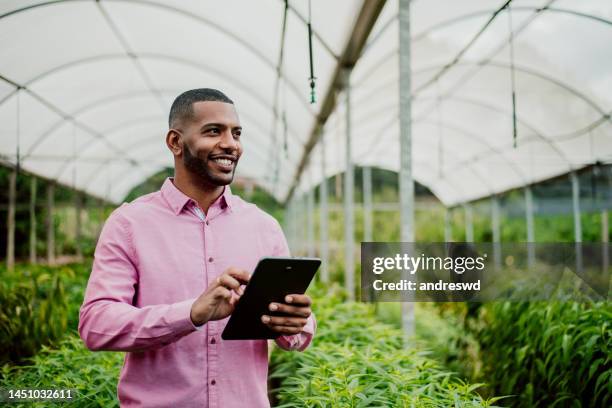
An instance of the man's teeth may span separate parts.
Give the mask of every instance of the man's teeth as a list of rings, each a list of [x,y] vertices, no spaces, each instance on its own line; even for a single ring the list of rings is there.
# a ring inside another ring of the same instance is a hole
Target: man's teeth
[[[232,160],[220,158],[219,159],[215,159],[216,162],[220,164],[225,166],[229,166],[233,164]]]

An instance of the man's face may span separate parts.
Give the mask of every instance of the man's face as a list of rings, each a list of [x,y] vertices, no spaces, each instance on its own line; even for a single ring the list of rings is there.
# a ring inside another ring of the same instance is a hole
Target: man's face
[[[232,182],[237,163],[242,153],[242,147],[240,142],[241,128],[238,116],[233,104],[207,101],[193,103],[194,119],[182,125],[181,131],[183,140],[183,164],[188,171],[200,177],[203,181],[216,186],[228,185]]]

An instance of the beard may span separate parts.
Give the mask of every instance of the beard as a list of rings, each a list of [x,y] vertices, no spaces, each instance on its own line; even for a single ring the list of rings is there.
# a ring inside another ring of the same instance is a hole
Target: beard
[[[189,147],[185,145],[183,157],[183,162],[186,169],[193,174],[195,174],[203,182],[216,186],[224,186],[230,184],[233,180],[235,170],[237,162],[234,164],[234,168],[231,173],[222,173],[210,168],[207,161],[200,158],[192,154]]]

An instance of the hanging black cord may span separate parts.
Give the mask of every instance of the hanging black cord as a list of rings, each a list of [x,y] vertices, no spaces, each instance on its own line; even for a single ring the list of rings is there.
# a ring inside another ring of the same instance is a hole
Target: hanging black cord
[[[315,86],[315,82],[316,78],[314,75],[313,57],[312,40],[311,13],[311,0],[309,0],[308,7],[309,7],[308,24],[307,23],[308,29],[309,53],[310,67],[310,79],[309,77],[310,85],[310,103],[313,104],[316,102]]]
[[[513,137],[513,147],[516,148],[517,146],[517,128],[516,105],[516,98],[515,75],[514,50],[514,38],[511,7],[510,2],[507,5],[509,32],[510,67],[511,80],[512,100],[512,115]]]

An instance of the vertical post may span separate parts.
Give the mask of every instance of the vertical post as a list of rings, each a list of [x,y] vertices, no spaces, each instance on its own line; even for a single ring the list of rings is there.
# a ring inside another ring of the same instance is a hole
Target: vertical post
[[[609,224],[608,213],[607,209],[602,209],[601,213],[602,237],[602,261],[603,269],[604,273],[608,271],[610,259],[609,261]]]
[[[321,280],[325,283],[329,282],[329,271],[328,267],[329,249],[328,218],[328,187],[326,175],[326,167],[325,144],[324,139],[322,135],[321,142],[321,152],[322,158],[321,162],[322,172],[322,179],[319,190],[320,195],[319,200],[320,222],[320,234],[321,258],[322,262],[321,267]]]
[[[289,200],[283,210],[283,228],[286,233],[286,237],[288,246],[291,253],[293,253],[292,231],[291,218],[291,210],[290,206],[291,204],[290,200]]]
[[[473,218],[473,214],[472,207],[470,203],[466,203],[464,206],[465,216],[465,232],[466,242],[470,242],[470,243],[474,242],[474,233]]]
[[[37,237],[36,212],[37,190],[37,180],[33,175],[31,179],[30,187],[29,224],[30,229],[29,234],[29,260],[31,264],[37,264]]]
[[[414,184],[412,170],[412,156],[411,133],[412,118],[411,103],[411,39],[410,16],[410,0],[399,0],[399,98],[400,106],[399,113],[400,135],[400,172],[399,176],[400,196],[401,238],[403,242],[414,242]],[[402,327],[406,337],[414,336],[414,302],[404,301],[402,305]]]
[[[363,209],[364,231],[364,242],[370,242],[373,240],[372,229],[373,220],[372,205],[372,186],[371,167],[367,166],[363,168]]]
[[[294,211],[294,202],[292,197],[287,204],[285,210],[284,223],[288,233],[287,235],[288,243],[290,250],[291,254],[295,255],[295,234]]]
[[[104,225],[105,221],[105,212],[104,203],[102,199],[98,199],[98,209],[100,221],[98,225],[97,233],[96,235],[96,239],[98,239],[100,235]]]
[[[525,198],[525,212],[526,220],[527,238],[528,260],[528,266],[533,267],[535,263],[535,236],[534,221],[533,198],[532,191],[529,185],[524,188]]]
[[[344,224],[345,254],[345,287],[348,293],[348,301],[354,300],[355,285],[354,280],[355,269],[354,252],[354,171],[352,159],[351,134],[351,91],[350,78],[351,70],[345,67],[344,73],[345,95],[345,111],[346,115],[345,119],[346,133],[346,147],[345,152],[346,168],[344,182]]]
[[[83,257],[81,242],[82,222],[82,196],[80,192],[74,190],[75,208],[75,237],[77,257],[79,261],[82,261]]]
[[[308,251],[307,253],[309,257],[315,257],[315,227],[314,222],[315,200],[315,195],[314,186],[311,186],[307,193],[307,224],[308,246]]]
[[[578,273],[582,271],[582,232],[581,220],[580,199],[580,188],[578,175],[574,170],[570,174],[572,189],[573,216],[574,222],[575,251],[576,255],[576,267]]]
[[[499,200],[496,194],[491,197],[492,230],[493,246],[494,264],[497,269],[501,269],[501,256],[502,258],[501,249],[501,238],[500,215]]]
[[[47,233],[47,262],[51,265],[55,263],[55,245],[54,222],[54,204],[55,184],[52,182],[48,182],[47,187],[47,215],[46,219]]]
[[[16,184],[17,172],[16,168],[12,168],[9,177],[9,197],[7,217],[7,256],[6,260],[7,264],[7,269],[10,271],[14,270],[15,262],[15,216],[16,194]]]
[[[445,209],[444,224],[444,241],[447,243],[452,241],[452,230],[451,219],[452,213],[450,208],[446,207]]]

